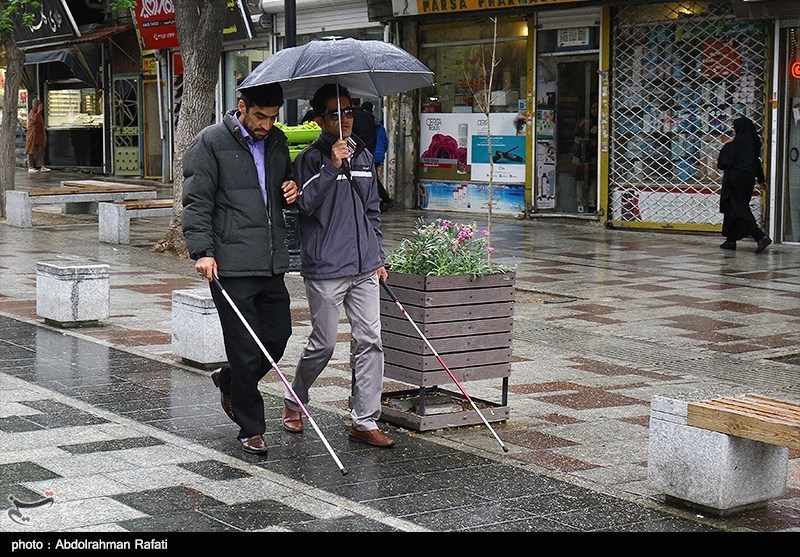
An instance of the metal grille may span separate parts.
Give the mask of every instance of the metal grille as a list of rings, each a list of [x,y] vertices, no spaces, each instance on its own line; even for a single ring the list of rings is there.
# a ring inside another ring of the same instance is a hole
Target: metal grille
[[[718,209],[721,175],[716,169],[716,159],[721,147],[732,135],[732,120],[742,115],[750,117],[761,132],[765,119],[767,27],[763,21],[736,21],[729,4],[678,2],[626,7],[615,11],[613,22],[611,78],[609,206],[609,219],[625,223],[649,223],[699,225],[720,225],[723,218]],[[760,196],[754,196],[752,206],[757,219],[761,222],[762,206]]]
[[[113,81],[112,114],[114,157],[114,172],[118,175],[140,175],[141,169],[140,134],[139,87],[139,76],[114,76]]]

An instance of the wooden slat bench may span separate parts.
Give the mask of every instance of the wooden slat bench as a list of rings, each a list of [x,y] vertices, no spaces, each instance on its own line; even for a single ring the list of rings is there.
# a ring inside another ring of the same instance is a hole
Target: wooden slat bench
[[[768,500],[785,493],[788,470],[788,449],[800,450],[800,404],[756,394],[746,394],[738,396],[711,398],[690,402],[658,396],[652,398],[648,460],[648,481],[651,486],[660,490],[671,500],[714,514],[725,516],[742,510],[766,505]]]
[[[171,216],[173,205],[173,199],[151,199],[149,200],[135,200],[100,203],[98,209],[99,241],[116,244],[130,244],[130,220],[133,218],[153,216]]]
[[[34,205],[44,205],[61,204],[65,205],[65,212],[86,212],[94,205],[100,202],[106,202],[143,199],[153,199],[157,197],[157,188],[150,186],[124,184],[94,180],[83,181],[62,181],[61,187],[51,188],[33,188],[26,190],[6,190],[6,220],[9,225],[17,227],[32,227],[32,213]]]
[[[800,451],[800,405],[755,394],[748,394],[738,397],[727,397],[688,403],[687,424],[692,426]]]

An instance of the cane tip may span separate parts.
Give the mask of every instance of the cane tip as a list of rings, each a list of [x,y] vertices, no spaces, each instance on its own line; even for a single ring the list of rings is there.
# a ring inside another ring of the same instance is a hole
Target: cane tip
[[[503,444],[502,448],[505,453],[508,453],[509,451],[509,449],[504,445]]]
[[[344,476],[348,475],[348,471],[344,468],[342,468],[341,471],[342,475]]]

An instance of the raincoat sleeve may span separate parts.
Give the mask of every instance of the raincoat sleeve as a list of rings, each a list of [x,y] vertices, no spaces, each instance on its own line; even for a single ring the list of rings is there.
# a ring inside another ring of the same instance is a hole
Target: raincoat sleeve
[[[183,231],[190,257],[195,260],[204,257],[214,257],[214,247],[213,218],[216,192],[219,177],[215,156],[207,142],[200,136],[190,144],[183,158],[183,170],[184,180],[182,197],[183,211],[182,221]]]
[[[299,194],[297,201],[299,211],[305,214],[314,214],[319,207],[323,205],[327,196],[336,186],[337,180],[341,173],[341,169],[335,167],[329,159],[323,156],[321,151],[313,147],[309,147],[296,156],[294,167],[294,173],[298,182]]]

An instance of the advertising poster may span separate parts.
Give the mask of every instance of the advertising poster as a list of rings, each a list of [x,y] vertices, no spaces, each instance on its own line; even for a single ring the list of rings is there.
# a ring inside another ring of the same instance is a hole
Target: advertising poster
[[[555,139],[539,140],[536,146],[536,170],[537,174],[536,185],[536,207],[539,209],[551,209],[555,208],[555,180],[556,156]]]
[[[524,136],[510,135],[491,135],[491,161],[490,157],[489,138],[485,135],[472,135],[471,179],[478,181],[489,181],[490,173],[493,172],[492,183],[524,183],[526,166],[525,151],[526,141]]]
[[[421,154],[419,161],[421,178],[426,179],[462,181],[488,179],[488,149],[483,156],[484,163],[479,163],[477,175],[473,176],[473,136],[482,136],[486,147],[487,124],[486,115],[482,113],[420,113],[421,126],[420,137]],[[515,125],[516,113],[490,114],[491,131],[493,142],[507,136],[516,136],[516,129]],[[525,156],[524,137],[522,137],[523,145],[510,153],[513,157],[518,156],[523,159],[521,164],[517,161],[501,160],[503,164],[510,162],[515,172],[505,169],[505,174],[518,175],[521,171],[521,178],[515,178],[514,182],[524,183]],[[498,169],[496,164],[494,181],[498,181]],[[508,149],[514,148],[512,143]],[[504,177],[502,181],[510,181]]]
[[[461,212],[487,214],[489,205],[489,193],[488,184],[474,183],[466,183],[429,182],[419,184],[419,204],[422,209],[438,211],[448,211],[453,210]],[[492,189],[492,213],[512,215],[523,213],[525,208],[524,185],[494,185]]]

